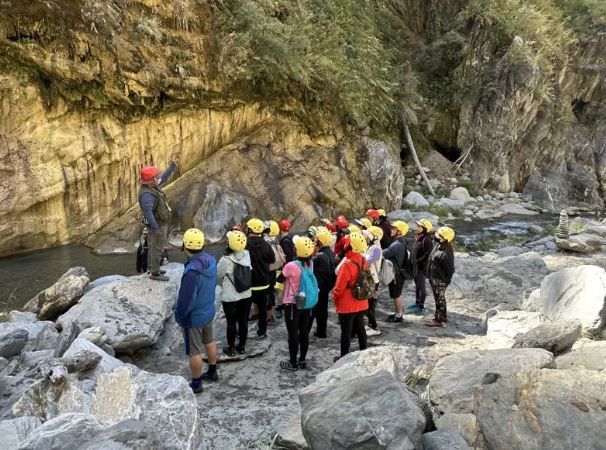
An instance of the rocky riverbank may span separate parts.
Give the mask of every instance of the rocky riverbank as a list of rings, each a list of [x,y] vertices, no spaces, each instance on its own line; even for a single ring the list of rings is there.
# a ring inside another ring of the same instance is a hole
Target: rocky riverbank
[[[421,316],[406,316],[403,324],[380,323],[381,335],[370,338],[371,347],[363,352],[354,352],[333,365],[332,359],[338,352],[339,329],[334,311],[330,315],[327,340],[311,337],[307,369],[293,373],[280,371],[277,364],[287,356],[286,330],[282,320],[269,328],[270,340],[252,340],[247,358],[219,359],[220,382],[208,385],[202,395],[194,396],[187,385],[188,367],[171,310],[179,284],[182,266],[175,263],[168,266],[169,283],[152,283],[145,276],[107,278],[90,283],[85,269],[74,268],[29,303],[30,312],[12,311],[0,325],[0,426],[9,448],[269,448],[389,448],[434,449],[469,448],[598,448],[604,440],[606,369],[606,271],[606,253],[600,251],[589,255],[566,253],[542,244],[533,251],[525,245],[511,257],[492,252],[457,253],[456,273],[448,290],[449,327],[429,330]],[[385,290],[381,290],[376,312],[381,320],[393,308]],[[221,346],[226,326],[219,307],[215,322],[216,337]],[[404,294],[408,304],[415,295],[410,283]],[[426,316],[434,312],[430,294]]]

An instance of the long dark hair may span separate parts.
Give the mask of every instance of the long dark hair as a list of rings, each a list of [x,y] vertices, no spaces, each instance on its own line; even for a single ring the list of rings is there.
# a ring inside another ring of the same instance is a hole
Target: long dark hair
[[[297,257],[296,259],[300,261],[303,265],[305,267],[309,267],[311,264],[312,256],[304,258],[302,257]]]

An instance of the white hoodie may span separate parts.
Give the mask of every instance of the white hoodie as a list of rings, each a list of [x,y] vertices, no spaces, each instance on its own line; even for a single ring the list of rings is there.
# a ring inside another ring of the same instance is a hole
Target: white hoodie
[[[217,283],[222,289],[222,296],[221,298],[223,302],[234,302],[242,299],[251,297],[252,294],[250,289],[243,292],[237,292],[233,283],[234,279],[234,273],[235,265],[237,264],[249,267],[252,267],[251,262],[250,255],[248,250],[244,250],[240,252],[234,252],[221,258],[217,266]]]

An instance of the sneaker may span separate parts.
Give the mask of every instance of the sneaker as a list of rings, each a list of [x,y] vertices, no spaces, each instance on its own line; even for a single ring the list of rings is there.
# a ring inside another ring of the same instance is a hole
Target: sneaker
[[[443,327],[443,323],[434,319],[432,320],[427,322],[424,324],[428,327]]]
[[[306,361],[304,360],[299,360],[298,364],[298,368],[301,369],[305,369],[307,368]]]
[[[267,338],[269,336],[265,333],[263,334],[257,335],[258,339],[262,340]]]
[[[410,311],[412,311],[419,308],[421,306],[419,305],[415,303],[415,304],[410,305],[405,308],[407,312]]]
[[[233,357],[237,354],[236,353],[234,347],[224,347],[223,349],[223,353],[228,356]]]
[[[160,273],[162,274],[166,274],[168,272],[166,270],[162,269],[160,269]]]
[[[387,322],[394,323],[398,323],[403,322],[403,318],[401,317],[402,316],[398,317],[394,314],[388,316],[386,320]]]
[[[295,371],[299,370],[297,365],[291,365],[293,364],[289,361],[284,361],[280,363],[280,368],[284,370]]]
[[[219,381],[219,377],[217,372],[216,369],[212,375],[210,375],[208,370],[202,374],[201,379],[207,381],[211,381],[215,382]]]
[[[325,335],[321,335],[316,332],[315,331],[314,336],[317,338],[321,339],[325,339],[328,337]]]
[[[203,388],[201,378],[199,379],[192,379],[192,380],[189,385],[192,390],[195,394],[198,394],[203,392]]]
[[[368,337],[377,336],[381,334],[381,331],[377,328],[371,328],[369,326],[366,330],[366,333]]]
[[[235,349],[238,354],[243,355],[247,352],[246,351],[244,347],[236,346]]]
[[[415,314],[419,313],[419,311],[423,312],[423,307],[417,304],[414,304],[407,307],[406,308],[406,313]]]
[[[275,314],[276,319],[281,319],[283,318],[283,314],[282,310],[277,310],[276,309]]]
[[[150,279],[158,281],[166,281],[164,282],[171,280],[166,275],[159,273],[153,273],[151,274],[150,275]]]
[[[335,363],[342,357],[340,356],[336,356],[333,358],[333,362]]]

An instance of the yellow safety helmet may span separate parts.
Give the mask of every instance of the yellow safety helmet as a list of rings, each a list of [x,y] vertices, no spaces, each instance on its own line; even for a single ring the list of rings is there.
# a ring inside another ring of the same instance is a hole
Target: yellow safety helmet
[[[350,225],[349,224],[348,229],[350,233],[350,234],[355,233],[361,234],[361,231],[359,227],[355,225]]]
[[[358,221],[364,228],[368,229],[372,226],[373,226],[372,222],[366,217],[364,217],[358,220]]]
[[[279,226],[277,222],[273,220],[270,220],[269,223],[269,236],[271,237],[275,237],[279,235],[280,234],[280,230]]]
[[[369,231],[374,235],[375,239],[380,240],[383,238],[384,234],[383,230],[380,227],[376,226],[372,226],[367,230]]]
[[[228,243],[229,248],[234,251],[237,252],[243,251],[246,247],[247,241],[246,235],[240,231],[231,231],[227,233]]]
[[[366,251],[368,247],[367,239],[359,232],[354,232],[349,235],[351,250],[355,253],[362,253]]]
[[[455,236],[455,233],[453,229],[448,227],[440,227],[437,231],[438,235],[440,236],[448,242],[452,242]]]
[[[376,210],[378,211],[380,216],[385,216],[386,214],[384,209],[380,209]]]
[[[190,228],[184,233],[183,240],[183,244],[186,249],[191,250],[201,250],[203,247],[205,239],[204,235],[202,231],[196,228]]]
[[[397,229],[399,233],[403,236],[404,236],[408,233],[409,229],[409,225],[405,222],[400,220],[396,220],[398,221],[393,222],[392,226]]]
[[[323,227],[318,227],[316,234],[316,238],[320,243],[322,246],[326,246],[330,245],[333,241],[333,237],[332,234],[327,228]]]
[[[262,234],[265,228],[265,226],[264,222],[259,219],[255,218],[251,218],[247,223],[247,226],[249,230],[256,234]]]
[[[293,239],[295,247],[296,256],[302,258],[306,258],[311,257],[314,251],[315,247],[313,241],[309,237],[303,236],[299,236],[295,239]]]
[[[424,228],[425,228],[426,232],[430,232],[431,231],[433,227],[431,222],[427,219],[416,220],[416,224]]]

